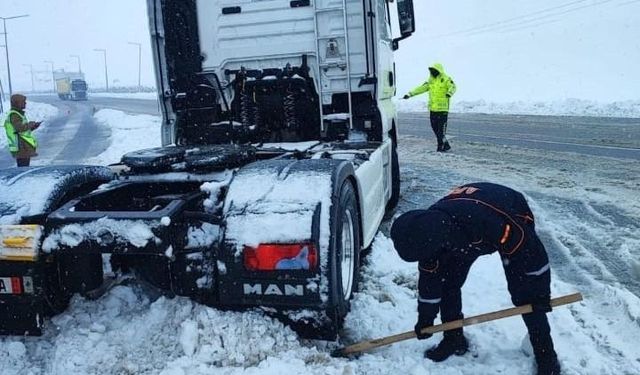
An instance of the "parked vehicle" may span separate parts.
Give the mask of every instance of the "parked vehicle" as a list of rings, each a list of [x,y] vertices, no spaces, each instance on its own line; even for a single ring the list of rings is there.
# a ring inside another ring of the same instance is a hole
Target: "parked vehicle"
[[[350,307],[350,300],[357,288],[361,253],[371,245],[385,213],[398,203],[400,184],[397,144],[397,118],[393,100],[396,79],[392,51],[415,30],[411,0],[396,0],[397,13],[386,0],[276,0],[244,2],[229,7],[229,1],[148,0],[154,59],[162,111],[162,147],[127,153],[119,165],[108,167],[40,167],[29,170],[9,169],[0,172],[0,208],[2,212],[0,235],[0,331],[5,334],[41,334],[44,316],[64,310],[73,292],[94,297],[115,281],[105,283],[103,254],[111,254],[107,266],[117,274],[131,274],[171,295],[183,295],[215,307],[232,309],[261,308],[285,320],[305,336],[331,338],[338,332]],[[391,39],[391,13],[401,29],[400,37]]]

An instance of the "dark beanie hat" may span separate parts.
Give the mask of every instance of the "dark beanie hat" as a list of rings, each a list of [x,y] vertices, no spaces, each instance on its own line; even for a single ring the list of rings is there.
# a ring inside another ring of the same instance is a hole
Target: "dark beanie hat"
[[[443,247],[449,242],[449,236],[452,224],[451,217],[443,211],[431,209],[425,210],[414,210],[404,213],[395,220],[390,231],[390,235],[396,250],[401,258],[408,262],[425,261],[437,259],[439,256]]]

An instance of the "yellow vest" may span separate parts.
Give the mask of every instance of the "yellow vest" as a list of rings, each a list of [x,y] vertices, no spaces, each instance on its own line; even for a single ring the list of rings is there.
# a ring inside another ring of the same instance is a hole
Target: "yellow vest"
[[[30,129],[22,132],[16,132],[16,131],[10,119],[12,114],[16,114],[20,117],[22,124],[27,124],[29,121],[25,115],[13,109],[9,111],[9,112],[5,121],[4,125],[8,141],[8,145],[9,151],[13,153],[18,152],[19,148],[18,140],[18,136],[34,148],[37,148],[37,142],[32,133]]]

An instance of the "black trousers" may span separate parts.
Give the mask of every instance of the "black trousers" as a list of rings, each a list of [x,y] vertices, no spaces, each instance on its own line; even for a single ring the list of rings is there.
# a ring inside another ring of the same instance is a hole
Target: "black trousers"
[[[437,151],[443,151],[450,148],[449,144],[446,138],[446,133],[448,117],[448,112],[430,112],[430,121],[432,129],[437,140]]]
[[[454,257],[447,261],[440,307],[441,319],[443,323],[465,318],[462,312],[461,288],[466,280],[472,264],[478,257]],[[505,267],[505,272],[508,282],[508,287],[513,303],[517,306],[535,302],[550,297],[550,271],[548,270],[540,275],[534,276],[523,275],[522,270]],[[537,364],[554,363],[557,358],[550,332],[550,328],[546,314],[542,312],[533,312],[522,316],[527,328]],[[536,234],[528,237],[527,246],[543,246]],[[454,330],[446,331],[444,335],[462,335],[462,328]],[[545,255],[543,260],[535,259],[539,261],[548,261]],[[526,253],[527,247],[520,250]],[[524,256],[529,254],[520,254]]]
[[[17,167],[28,167],[30,164],[30,158],[28,157],[26,158],[16,158]]]

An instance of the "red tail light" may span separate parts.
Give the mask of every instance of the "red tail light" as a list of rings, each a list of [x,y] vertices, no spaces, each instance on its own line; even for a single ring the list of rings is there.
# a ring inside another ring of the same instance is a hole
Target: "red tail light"
[[[318,256],[315,246],[311,243],[300,243],[298,244],[260,244],[257,248],[245,246],[243,253],[244,261],[244,265],[247,270],[256,271],[295,270],[315,270],[317,266]]]

